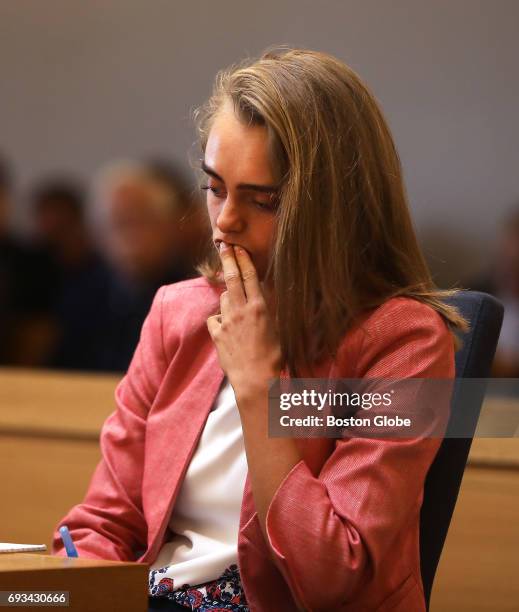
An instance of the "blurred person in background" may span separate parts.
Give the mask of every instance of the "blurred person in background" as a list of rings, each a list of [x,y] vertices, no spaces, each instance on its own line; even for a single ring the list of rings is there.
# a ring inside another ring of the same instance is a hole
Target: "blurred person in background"
[[[87,205],[86,191],[78,181],[59,177],[42,180],[31,191],[30,202],[32,233],[30,247],[18,246],[7,230],[7,212],[9,208],[10,175],[5,164],[0,175],[0,291],[2,363],[25,366],[94,371],[126,371],[138,341],[141,327],[157,289],[161,286],[196,276],[195,266],[211,235],[203,209],[195,199],[188,183],[175,166],[162,160],[147,163],[133,164],[113,164],[101,173],[97,191],[98,231],[94,235]]]
[[[95,369],[98,348],[93,343],[97,341],[97,334],[92,335],[104,314],[104,300],[109,274],[108,267],[95,245],[87,219],[86,210],[87,193],[79,181],[64,178],[42,180],[32,191],[31,200],[33,239],[33,271],[35,292],[39,297],[39,303],[42,319],[47,318],[50,329],[46,345],[40,344],[40,353],[36,364],[63,369]]]
[[[202,247],[204,234],[202,207],[196,205],[191,187],[185,177],[174,165],[162,160],[155,160],[131,166],[115,166],[106,173],[106,188],[103,200],[105,208],[105,249],[114,266],[127,283],[135,287],[142,287],[151,284],[155,285],[162,279],[182,280],[197,275],[194,268]]]
[[[210,236],[202,210],[195,200],[189,184],[175,166],[163,161],[153,161],[148,163],[116,163],[102,170],[97,182],[97,200],[100,228],[100,245],[111,267],[110,281],[107,286],[103,332],[97,344],[103,350],[97,352],[96,370],[126,371],[138,341],[141,327],[157,289],[161,286],[196,276],[195,265],[204,243]]]
[[[519,377],[519,206],[515,206],[503,219],[497,239],[496,247],[489,268],[478,278],[474,279],[470,285],[471,289],[489,293],[497,297],[504,305],[504,318],[492,370],[493,377]]]
[[[0,364],[10,363],[18,320],[18,313],[23,301],[23,288],[22,281],[23,257],[24,253],[21,243],[13,235],[10,229],[10,218],[12,210],[12,200],[13,178],[11,167],[5,159],[0,156]]]
[[[55,328],[51,319],[49,305],[49,293],[47,289],[46,282],[48,268],[30,245],[16,236],[9,227],[14,206],[12,171],[6,161],[0,160],[0,364],[5,365],[15,365],[34,366],[43,364],[53,343]]]

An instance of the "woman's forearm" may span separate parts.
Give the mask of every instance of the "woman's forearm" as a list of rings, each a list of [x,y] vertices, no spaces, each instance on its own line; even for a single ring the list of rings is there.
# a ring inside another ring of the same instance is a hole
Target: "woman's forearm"
[[[262,393],[258,392],[251,396],[238,400],[238,408],[240,412],[250,480],[254,501],[262,531],[267,543],[266,524],[266,516],[271,501],[280,484],[292,469],[302,458],[294,439],[290,438],[268,438],[268,395],[266,391]]]

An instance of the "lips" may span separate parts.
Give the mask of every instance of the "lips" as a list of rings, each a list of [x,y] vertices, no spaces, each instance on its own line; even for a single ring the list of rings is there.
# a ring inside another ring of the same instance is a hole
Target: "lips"
[[[220,251],[221,245],[223,243],[233,246],[239,246],[246,250],[248,254],[252,257],[252,256],[251,252],[242,245],[233,242],[225,241],[221,239],[216,239],[215,241],[214,239],[214,244],[217,251]]]

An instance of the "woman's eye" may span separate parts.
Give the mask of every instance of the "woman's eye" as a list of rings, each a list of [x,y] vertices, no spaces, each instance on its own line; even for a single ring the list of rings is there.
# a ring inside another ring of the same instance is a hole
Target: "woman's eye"
[[[255,200],[252,200],[252,203],[262,210],[269,211],[274,211],[276,207],[272,202],[263,202]]]
[[[225,191],[222,189],[218,187],[211,185],[206,185],[201,187],[201,189],[206,191],[210,191],[217,197],[222,198],[220,197],[225,197]]]
[[[279,203],[279,199],[276,194],[272,193],[266,200],[260,200],[253,197],[250,199],[251,203],[261,210],[269,212],[275,212],[278,207]]]

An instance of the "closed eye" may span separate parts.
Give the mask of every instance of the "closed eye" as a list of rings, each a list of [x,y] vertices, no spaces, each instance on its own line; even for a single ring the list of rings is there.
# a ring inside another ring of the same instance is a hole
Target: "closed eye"
[[[279,205],[279,196],[275,193],[268,194],[267,199],[256,199],[258,194],[251,193],[250,202],[262,210],[270,212],[275,212]]]
[[[221,189],[221,188],[209,185],[205,185],[201,187],[201,189],[206,191],[208,190],[212,192],[215,196],[221,198],[225,197],[225,190]]]
[[[263,202],[256,200],[252,200],[251,203],[255,205],[262,210],[270,212],[275,212],[275,211],[277,207],[277,203],[273,201],[269,202]]]
[[[272,193],[266,202],[256,199],[257,191],[252,191],[245,197],[245,201],[254,206],[263,212],[275,212],[278,207],[279,202],[276,194]],[[225,199],[227,194],[225,188],[207,184],[201,187],[202,190],[211,192],[216,197],[220,199]]]

